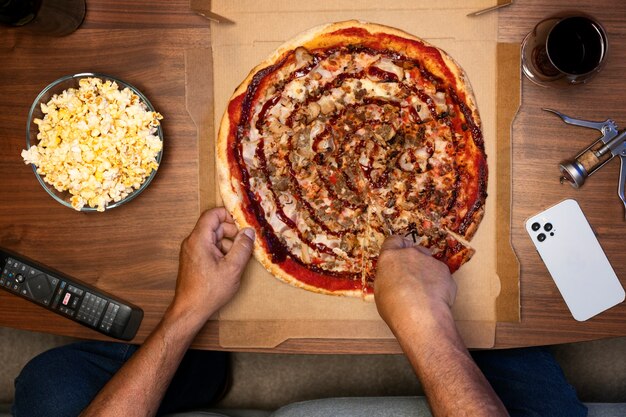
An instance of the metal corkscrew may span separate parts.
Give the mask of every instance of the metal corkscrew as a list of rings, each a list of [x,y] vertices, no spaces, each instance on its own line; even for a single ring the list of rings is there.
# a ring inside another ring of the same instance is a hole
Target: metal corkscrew
[[[601,132],[602,136],[570,160],[562,161],[559,166],[561,174],[561,184],[565,181],[569,182],[572,187],[577,188],[581,187],[585,182],[586,178],[591,175],[607,163],[616,156],[620,156],[620,173],[618,187],[618,194],[626,210],[625,188],[626,186],[626,130],[618,131],[617,125],[611,118],[603,122],[596,122],[572,118],[552,109],[544,108],[543,110],[553,113],[561,118],[565,123],[577,126],[595,129]]]

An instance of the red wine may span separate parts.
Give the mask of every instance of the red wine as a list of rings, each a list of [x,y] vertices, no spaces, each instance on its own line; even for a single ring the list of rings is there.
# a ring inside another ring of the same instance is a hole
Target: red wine
[[[34,19],[40,6],[41,0],[0,0],[0,24],[15,26],[21,26],[28,23]]]
[[[586,74],[596,69],[602,61],[606,52],[607,41],[603,31],[597,23],[585,17],[579,16],[564,19],[557,23],[549,33],[547,41],[547,54],[555,68],[564,73],[575,75]]]

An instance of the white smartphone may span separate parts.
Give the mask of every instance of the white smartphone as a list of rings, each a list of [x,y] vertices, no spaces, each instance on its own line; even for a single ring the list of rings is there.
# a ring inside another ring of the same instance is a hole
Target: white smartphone
[[[624,301],[625,293],[621,284],[580,207],[575,200],[567,199],[526,220],[526,228],[539,254],[556,284],[574,318],[579,321],[584,321]]]

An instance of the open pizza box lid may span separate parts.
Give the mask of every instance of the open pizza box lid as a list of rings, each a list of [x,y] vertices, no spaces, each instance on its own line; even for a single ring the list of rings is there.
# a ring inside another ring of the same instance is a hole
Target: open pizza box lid
[[[489,169],[488,195],[485,216],[471,244],[476,250],[475,256],[454,275],[458,288],[457,299],[452,310],[467,347],[486,348],[494,346],[496,321],[519,321],[519,266],[510,244],[510,125],[519,105],[520,74],[519,69],[519,45],[497,43],[498,12],[471,18],[466,14],[494,5],[497,1],[461,0],[418,1],[414,0],[373,1],[321,0],[313,2],[277,0],[248,0],[233,2],[226,0],[191,0],[191,8],[211,20],[212,52],[205,49],[191,50],[186,52],[187,108],[198,128],[200,160],[201,206],[205,208],[221,205],[215,170],[214,151],[216,131],[232,92],[253,68],[285,41],[314,26],[330,22],[357,19],[396,27],[422,38],[446,51],[465,69],[475,93],[482,121]],[[357,299],[316,294],[284,284],[272,276],[254,259],[249,263],[236,298],[219,312],[220,345],[227,349],[273,348],[288,339],[393,339],[393,335],[378,315],[375,304]],[[211,93],[212,111],[206,110],[207,90]]]

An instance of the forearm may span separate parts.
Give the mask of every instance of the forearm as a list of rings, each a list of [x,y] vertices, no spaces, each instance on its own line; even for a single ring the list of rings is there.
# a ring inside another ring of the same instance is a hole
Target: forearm
[[[228,302],[238,290],[241,276],[252,252],[254,239],[254,229],[245,229],[239,232],[232,218],[224,208],[216,208],[202,213],[192,232],[181,244],[179,271],[174,299],[160,323],[143,344],[103,388],[80,416],[123,416],[142,417],[155,415],[170,383],[185,353],[196,335],[211,315]]]
[[[434,416],[508,416],[506,410],[486,379],[469,354],[457,330],[450,309],[443,308],[435,315],[423,317],[415,316],[396,326],[393,330],[421,382]]]
[[[151,416],[155,415],[169,384],[190,344],[205,322],[189,316],[186,312],[170,307],[153,333],[148,337],[144,343],[104,387],[88,407],[81,415],[86,417],[119,415],[130,416]]]

